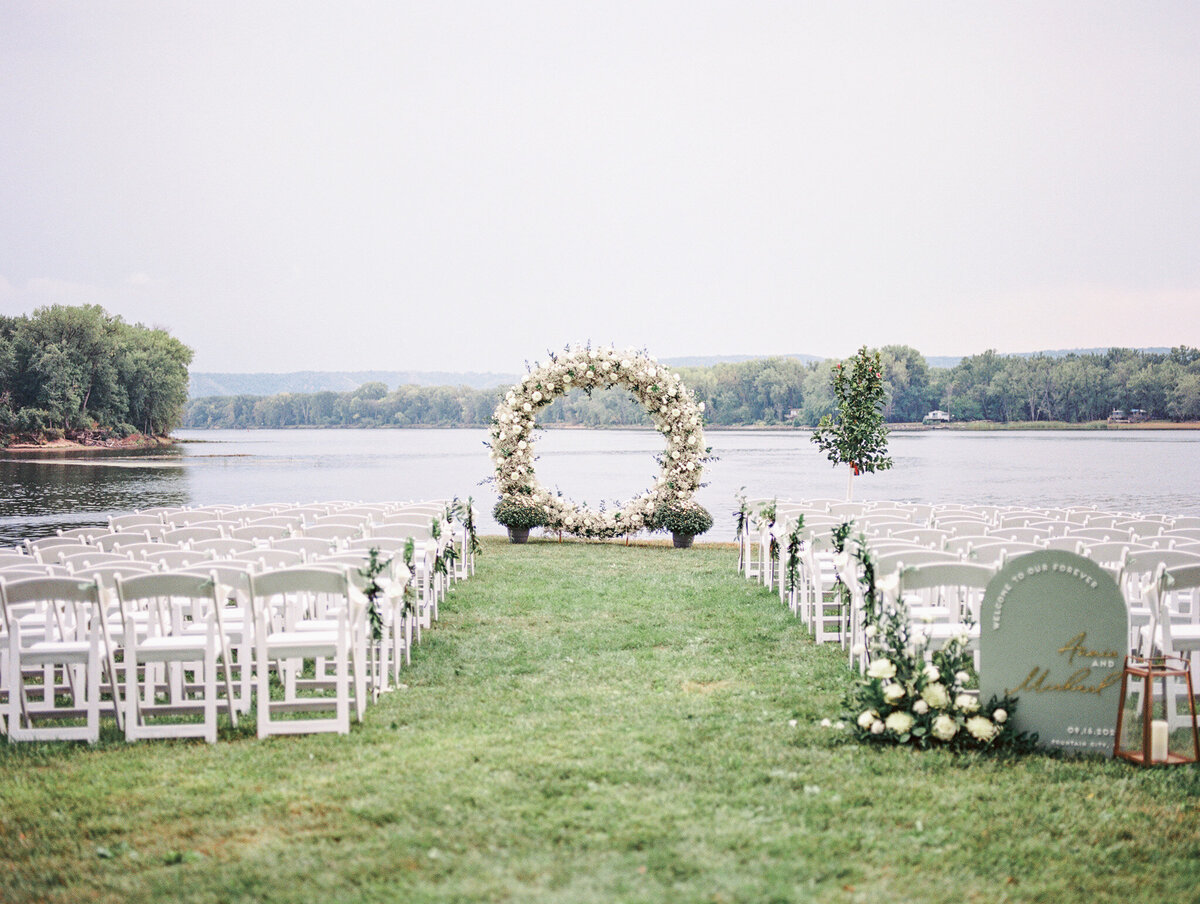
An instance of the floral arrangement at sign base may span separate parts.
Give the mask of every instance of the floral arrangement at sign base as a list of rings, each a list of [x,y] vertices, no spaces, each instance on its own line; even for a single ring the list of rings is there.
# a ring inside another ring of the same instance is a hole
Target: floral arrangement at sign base
[[[586,538],[613,538],[653,527],[655,510],[665,502],[687,503],[699,487],[703,466],[712,450],[705,446],[702,423],[704,402],[696,402],[677,374],[664,367],[646,353],[631,349],[621,352],[609,347],[592,347],[569,346],[563,354],[550,353],[548,362],[536,364],[520,382],[508,390],[493,414],[489,445],[501,502],[539,513],[533,525]],[[652,487],[621,506],[594,510],[545,489],[535,478],[533,440],[537,412],[573,389],[590,391],[623,386],[643,405],[666,442],[666,451],[658,457],[662,472]]]
[[[949,639],[940,650],[929,651],[929,639],[910,621],[906,605],[898,593],[898,578],[893,575],[876,584],[874,561],[862,535],[848,544],[849,524],[836,529],[839,578],[853,557],[857,562],[863,601],[862,617],[864,645],[853,653],[870,657],[868,667],[849,695],[847,718],[859,740],[878,744],[911,745],[924,749],[938,747],[959,750],[1032,750],[1037,736],[1016,732],[1011,718],[1016,709],[1018,698],[1008,695],[980,704],[972,654],[968,651],[966,634]]]
[[[681,501],[668,501],[661,504],[655,509],[653,517],[653,528],[669,531],[673,534],[673,545],[677,548],[691,548],[695,536],[705,533],[714,525],[711,513],[693,499]]]

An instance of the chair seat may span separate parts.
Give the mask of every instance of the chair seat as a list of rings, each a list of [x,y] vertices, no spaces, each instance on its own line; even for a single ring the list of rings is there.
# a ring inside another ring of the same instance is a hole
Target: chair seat
[[[21,652],[22,663],[31,664],[60,663],[69,661],[83,663],[87,662],[91,648],[90,644],[86,641],[37,641],[23,648]]]
[[[296,656],[319,656],[334,657],[337,653],[337,635],[335,631],[288,631],[271,633],[266,637],[267,655],[272,658],[284,658]]]

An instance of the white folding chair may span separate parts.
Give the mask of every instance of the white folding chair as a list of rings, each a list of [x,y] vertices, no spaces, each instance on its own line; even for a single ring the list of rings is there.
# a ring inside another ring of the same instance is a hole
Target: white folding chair
[[[335,731],[341,735],[349,732],[352,702],[357,720],[361,720],[366,704],[366,600],[353,584],[348,569],[302,567],[250,575],[257,681],[257,731],[260,738],[270,735]],[[320,674],[314,679],[302,679],[299,675],[306,662],[312,662],[319,673],[321,660],[328,660],[334,668],[332,679]],[[277,662],[282,672],[283,700],[273,699],[268,663]],[[301,697],[301,689],[332,688],[335,696]],[[331,708],[335,711],[331,717],[287,718]]]
[[[114,712],[119,706],[109,652],[105,644],[99,615],[100,589],[94,581],[74,578],[36,577],[10,582],[0,579],[0,599],[7,641],[4,684],[8,692],[6,711],[9,738],[16,741],[81,740],[91,743],[98,741],[102,692],[101,671],[108,671],[108,684],[114,693]],[[69,698],[69,705],[59,705],[60,697]]]
[[[212,575],[160,573],[114,579],[124,629],[125,715],[125,739],[180,737],[202,737],[211,744],[217,741],[218,671],[222,676],[221,687],[232,725],[237,726],[228,643],[222,621],[224,601],[220,599],[217,582]],[[179,717],[199,713],[201,719],[186,721]],[[145,634],[131,627],[144,622]]]

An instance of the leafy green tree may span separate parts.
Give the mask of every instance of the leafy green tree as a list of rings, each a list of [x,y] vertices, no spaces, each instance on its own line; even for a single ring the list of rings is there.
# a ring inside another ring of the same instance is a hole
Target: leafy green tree
[[[852,498],[853,477],[858,474],[890,469],[894,463],[887,453],[887,431],[882,414],[886,399],[880,352],[868,352],[865,346],[850,361],[834,365],[831,386],[837,402],[837,418],[827,415],[822,418],[811,438],[827,456],[833,465],[846,464],[851,466],[847,489],[847,500]]]

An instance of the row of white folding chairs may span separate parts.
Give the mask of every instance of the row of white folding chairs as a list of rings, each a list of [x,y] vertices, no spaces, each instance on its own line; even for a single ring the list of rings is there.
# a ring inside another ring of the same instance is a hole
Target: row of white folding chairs
[[[803,536],[805,540],[793,586],[787,586],[786,549],[781,543],[776,571],[780,576],[780,599],[787,599],[793,611],[801,616],[818,641],[837,641],[851,646],[852,609],[847,608],[838,584],[838,572],[833,560],[831,532],[835,525],[826,517],[810,515]],[[1132,648],[1137,648],[1136,634],[1151,618],[1146,592],[1157,567],[1200,563],[1200,550],[1189,551],[1152,548],[1131,544],[1094,544],[1090,547],[1081,542],[1069,549],[1096,561],[1111,572],[1122,590],[1130,616]],[[967,542],[949,549],[937,549],[935,544],[921,546],[911,535],[866,539],[876,560],[877,576],[882,577],[905,566],[967,564],[996,569],[1014,557],[1048,548],[1046,543],[1036,544],[983,537],[977,545]],[[1173,622],[1197,624],[1200,619],[1200,605],[1174,613]],[[795,523],[785,515],[778,519],[784,537]],[[850,591],[857,590],[844,574],[840,575]],[[841,562],[841,571],[852,570],[846,561]]]
[[[258,573],[226,564],[192,571],[115,576],[112,586],[80,577],[39,577],[10,581],[0,575],[0,594],[5,626],[5,724],[12,740],[97,739],[103,696],[129,741],[142,737],[197,736],[216,741],[217,707],[222,704],[235,728],[239,713],[249,712],[251,681],[256,686],[258,735],[349,730],[350,706],[360,720],[368,699],[385,689],[387,668],[398,668],[397,651],[405,620],[402,594],[389,594],[379,639],[371,636],[366,600],[356,585],[351,564],[332,562]],[[332,718],[290,719],[287,714],[333,708]],[[282,700],[273,699],[270,677],[276,674],[283,689]],[[334,697],[302,695],[305,689],[334,688]],[[305,663],[311,663],[313,677],[303,677]]]

